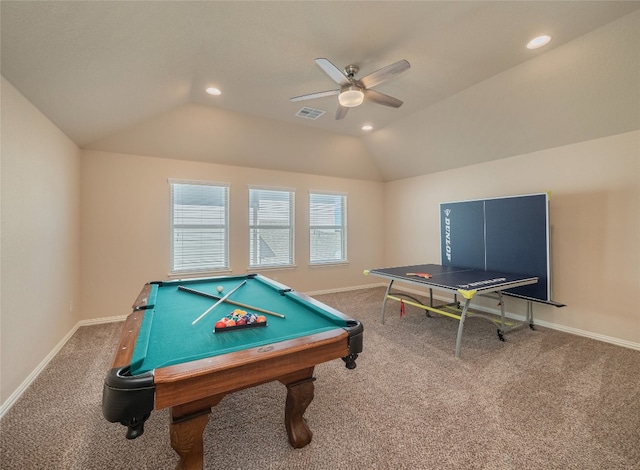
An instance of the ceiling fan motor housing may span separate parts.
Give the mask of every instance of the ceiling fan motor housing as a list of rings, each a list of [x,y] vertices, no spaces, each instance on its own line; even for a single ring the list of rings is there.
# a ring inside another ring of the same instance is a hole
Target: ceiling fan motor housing
[[[351,65],[346,66],[344,70],[346,76],[350,79],[354,78],[354,76],[358,73],[359,69],[359,67],[355,65],[351,64]]]

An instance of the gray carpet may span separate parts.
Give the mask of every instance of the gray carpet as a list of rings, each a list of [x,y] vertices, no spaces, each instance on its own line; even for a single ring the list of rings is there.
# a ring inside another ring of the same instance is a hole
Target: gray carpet
[[[320,296],[316,298],[361,320],[365,326],[365,349],[355,370],[347,370],[339,359],[316,367],[315,398],[305,414],[315,437],[306,448],[294,450],[288,444],[284,423],[285,388],[276,382],[227,396],[212,412],[205,436],[205,469],[609,469],[640,469],[640,352],[543,328],[533,331],[523,329],[509,333],[504,343],[497,340],[493,326],[476,318],[467,320],[460,359],[453,357],[458,322],[445,317],[426,318],[423,312],[409,306],[403,319],[397,315],[397,303],[389,304],[385,326],[379,320],[383,289],[378,288]],[[106,422],[100,413],[103,376],[109,367],[122,323],[81,327],[1,421],[2,469],[173,469],[178,459],[169,445],[168,410],[154,411],[141,438],[127,442],[124,427]]]

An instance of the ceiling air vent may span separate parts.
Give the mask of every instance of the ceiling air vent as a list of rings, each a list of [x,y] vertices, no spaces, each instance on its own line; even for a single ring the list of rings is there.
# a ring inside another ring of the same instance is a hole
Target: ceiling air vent
[[[318,119],[321,116],[325,113],[325,111],[313,108],[307,107],[302,107],[295,115],[298,117],[314,120]]]

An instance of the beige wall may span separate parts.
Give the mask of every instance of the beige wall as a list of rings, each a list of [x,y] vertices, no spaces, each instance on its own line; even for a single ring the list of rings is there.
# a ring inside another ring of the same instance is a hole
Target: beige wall
[[[234,274],[246,273],[248,269],[248,185],[295,188],[296,213],[295,252],[296,268],[261,272],[300,291],[315,291],[365,285],[376,281],[363,276],[363,270],[383,262],[382,208],[383,204],[383,184],[379,183],[203,163],[84,150],[82,154],[82,178],[81,230],[82,248],[81,315],[84,320],[128,314],[131,305],[146,281],[168,279],[170,256],[170,205],[169,178],[225,182],[230,183],[230,264]],[[309,267],[308,216],[308,190],[322,190],[348,193],[348,265],[332,267]]]
[[[79,321],[126,315],[144,281],[167,278],[169,267],[169,178],[231,182],[231,264],[234,274],[247,271],[247,185],[296,187],[296,269],[265,272],[300,291],[318,291],[360,286],[377,281],[362,276],[362,269],[385,265],[439,261],[438,203],[444,201],[551,191],[552,255],[555,299],[568,304],[562,309],[536,305],[537,320],[636,347],[640,344],[640,319],[634,297],[640,290],[640,130],[628,133],[386,184],[345,179],[86,150],[82,152],[6,81],[2,79],[1,267],[0,271],[1,373],[0,398],[3,406]],[[349,265],[330,268],[309,268],[306,206],[308,189],[348,192]],[[512,301],[515,313],[522,313],[525,304]]]
[[[387,183],[385,189],[385,262],[390,265],[421,262],[440,262],[439,241],[439,202],[551,191],[550,208],[553,290],[553,298],[568,305],[560,309],[544,305],[535,305],[535,319],[609,339],[616,339],[640,345],[640,318],[636,298],[640,290],[640,131],[623,134],[443,172]],[[524,313],[524,302],[510,299],[508,306],[518,313]]]
[[[33,106],[8,82],[2,77],[1,152],[2,173],[1,180],[1,292],[0,311],[1,333],[1,355],[0,402],[4,403],[74,327],[78,321],[79,287],[79,195],[80,155],[78,147]]]

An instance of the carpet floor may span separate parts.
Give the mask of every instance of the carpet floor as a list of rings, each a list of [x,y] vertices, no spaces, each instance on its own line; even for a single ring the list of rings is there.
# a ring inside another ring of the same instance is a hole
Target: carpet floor
[[[365,327],[364,350],[354,370],[347,370],[340,359],[316,366],[315,397],[305,415],[314,434],[312,442],[302,450],[289,447],[284,424],[285,387],[275,382],[226,396],[213,410],[204,435],[204,469],[457,469],[521,469],[640,470],[640,352],[540,327],[535,332],[526,328],[507,333],[505,342],[498,341],[493,325],[476,318],[466,321],[460,359],[453,357],[458,321],[441,316],[427,318],[422,311],[409,306],[403,318],[390,303],[385,324],[380,323],[380,308],[385,289],[375,288],[317,296],[316,298],[362,321]],[[123,323],[115,323],[81,327],[1,420],[1,469],[172,469],[178,460],[169,443],[168,410],[154,411],[145,426],[145,435],[132,441],[125,440],[125,427],[106,422],[100,410],[104,375],[109,368]]]

